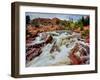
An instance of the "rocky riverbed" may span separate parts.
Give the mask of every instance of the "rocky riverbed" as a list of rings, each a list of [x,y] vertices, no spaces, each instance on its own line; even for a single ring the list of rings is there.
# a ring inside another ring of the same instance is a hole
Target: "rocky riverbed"
[[[34,37],[30,39],[26,42],[26,67],[32,67],[47,66],[64,65],[74,65],[89,64],[90,57],[89,56],[89,44],[85,42],[85,40],[80,37],[82,36],[78,33],[69,31],[61,30],[60,31],[56,31],[44,32],[39,33]]]

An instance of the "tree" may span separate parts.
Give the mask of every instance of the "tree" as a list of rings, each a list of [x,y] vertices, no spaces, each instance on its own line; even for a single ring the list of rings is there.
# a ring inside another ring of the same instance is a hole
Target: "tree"
[[[85,19],[83,15],[81,20],[83,24],[83,26],[85,26],[89,25],[89,16],[86,16]]]
[[[28,14],[26,17],[26,24],[30,24],[30,16]]]
[[[84,26],[85,26],[89,25],[90,19],[89,21],[89,17],[88,15],[85,19],[85,21]]]

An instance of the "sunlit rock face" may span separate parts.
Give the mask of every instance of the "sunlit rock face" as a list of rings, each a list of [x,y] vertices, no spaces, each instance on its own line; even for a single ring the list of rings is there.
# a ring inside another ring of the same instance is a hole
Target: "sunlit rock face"
[[[69,65],[74,65],[89,64],[89,47],[88,43],[85,43],[83,38],[82,40],[81,37],[79,33],[77,33],[69,31],[59,30],[61,31],[56,31],[46,32],[38,33],[36,37],[33,38],[35,39],[31,39],[26,45],[26,67],[31,67],[48,66]]]

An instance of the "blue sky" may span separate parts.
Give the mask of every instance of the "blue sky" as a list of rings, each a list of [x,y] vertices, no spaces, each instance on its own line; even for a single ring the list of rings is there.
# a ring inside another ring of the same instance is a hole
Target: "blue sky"
[[[74,20],[75,21],[80,20],[78,19],[82,18],[82,16],[86,16],[88,15],[84,15],[80,14],[81,15],[73,14],[67,14],[53,13],[42,13],[30,12],[26,12],[25,14],[26,16],[29,15],[31,20],[35,18],[51,18],[51,19],[55,17],[63,20],[69,20],[70,18]]]

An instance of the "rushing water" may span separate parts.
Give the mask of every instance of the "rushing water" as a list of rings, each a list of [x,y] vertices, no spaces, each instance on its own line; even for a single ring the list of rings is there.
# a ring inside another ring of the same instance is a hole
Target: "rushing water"
[[[40,48],[41,48],[41,53],[37,56],[31,60],[26,63],[27,68],[28,67],[41,66],[46,66],[61,65],[67,65],[74,64],[74,62],[72,63],[73,60],[70,60],[73,58],[70,58],[71,53],[72,54],[77,56],[80,60],[84,59],[86,60],[82,62],[82,60],[80,64],[89,64],[89,45],[82,40],[80,34],[78,33],[73,32],[69,31],[53,31],[51,32],[45,32],[39,33],[37,37],[36,36],[35,40],[28,44],[26,45],[31,46],[29,45],[33,46],[32,45],[44,43]],[[53,37],[52,38],[50,42],[46,43],[45,44],[46,37],[48,37],[49,36]],[[72,52],[74,48],[75,48],[78,47],[79,49],[73,52]],[[31,53],[34,54],[36,53]]]

